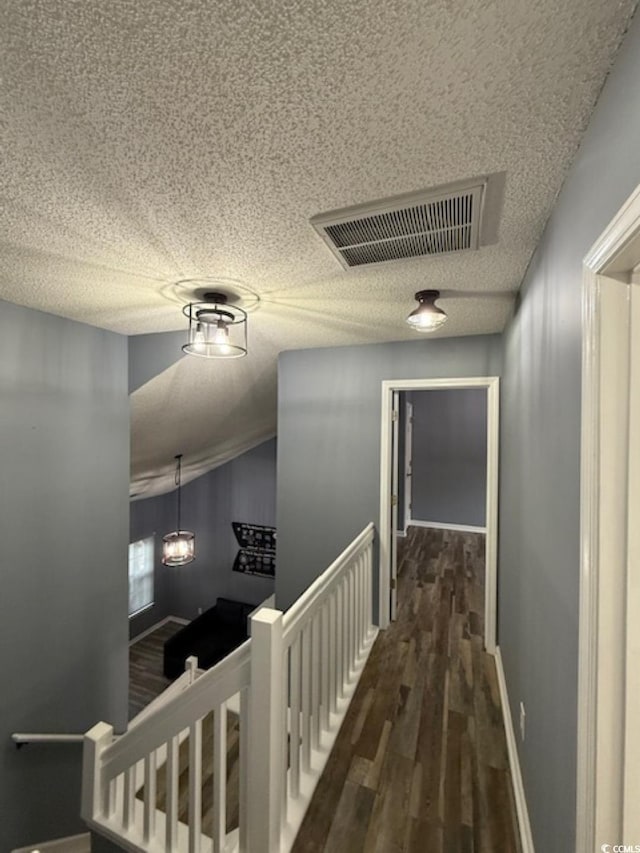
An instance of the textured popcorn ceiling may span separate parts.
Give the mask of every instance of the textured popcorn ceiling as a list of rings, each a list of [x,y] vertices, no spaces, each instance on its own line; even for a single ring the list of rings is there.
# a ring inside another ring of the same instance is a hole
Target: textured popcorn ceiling
[[[130,335],[175,330],[185,325],[177,303],[166,297],[168,283],[203,275],[238,279],[261,296],[261,305],[251,316],[249,358],[223,365],[185,357],[132,395],[132,479],[135,492],[151,495],[173,487],[173,454],[183,451],[188,479],[275,432],[276,353],[290,348],[407,339],[414,335],[403,322],[417,288],[465,292],[441,303],[451,318],[437,335],[452,336],[500,331],[547,218],[635,4],[635,0],[484,0],[432,0],[253,2],[129,0],[24,0],[2,4],[0,12],[3,134],[0,287],[1,298]],[[320,212],[473,176],[506,170],[505,200],[498,244],[471,253],[343,271],[307,221]]]

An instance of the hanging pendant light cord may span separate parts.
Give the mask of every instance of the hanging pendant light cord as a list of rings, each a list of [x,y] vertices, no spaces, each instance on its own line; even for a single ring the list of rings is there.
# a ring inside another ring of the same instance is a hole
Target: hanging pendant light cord
[[[179,533],[181,529],[180,525],[181,519],[181,462],[182,454],[180,454],[175,457],[177,461],[175,477],[175,483],[177,487],[177,532]]]

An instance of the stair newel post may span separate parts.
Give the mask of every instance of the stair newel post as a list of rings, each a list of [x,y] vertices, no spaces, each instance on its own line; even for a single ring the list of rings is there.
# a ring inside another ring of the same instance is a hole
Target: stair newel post
[[[106,815],[108,800],[108,786],[104,785],[102,770],[102,753],[113,742],[114,734],[113,727],[103,722],[98,722],[90,731],[85,734],[83,744],[83,771],[81,815],[84,820],[91,820],[96,817]]]
[[[186,658],[185,663],[185,672],[189,672],[189,684],[193,684],[197,677],[198,661],[198,657],[191,655]]]
[[[283,788],[282,767],[282,755],[285,733],[285,709],[283,705],[283,615],[280,611],[264,608],[251,617],[251,679],[249,725],[249,742],[251,771],[248,783],[248,836],[250,853],[274,853],[280,849],[280,842]]]

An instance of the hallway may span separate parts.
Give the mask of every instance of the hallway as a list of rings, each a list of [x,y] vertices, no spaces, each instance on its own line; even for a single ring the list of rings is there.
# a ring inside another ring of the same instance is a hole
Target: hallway
[[[378,637],[292,851],[298,853],[519,853],[515,812],[494,662],[482,649],[484,582],[484,535],[410,527],[407,537],[398,540],[398,620]]]

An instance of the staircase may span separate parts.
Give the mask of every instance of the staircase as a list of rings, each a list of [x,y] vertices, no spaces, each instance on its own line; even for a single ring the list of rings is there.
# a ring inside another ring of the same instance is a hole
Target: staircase
[[[107,723],[98,723],[84,738],[82,815],[89,827],[131,853],[286,853],[290,850],[347,709],[377,632],[372,620],[372,563],[373,524],[368,525],[286,613],[264,607],[251,618],[251,638],[212,669],[200,675],[191,661],[189,679],[149,708],[119,739]]]

